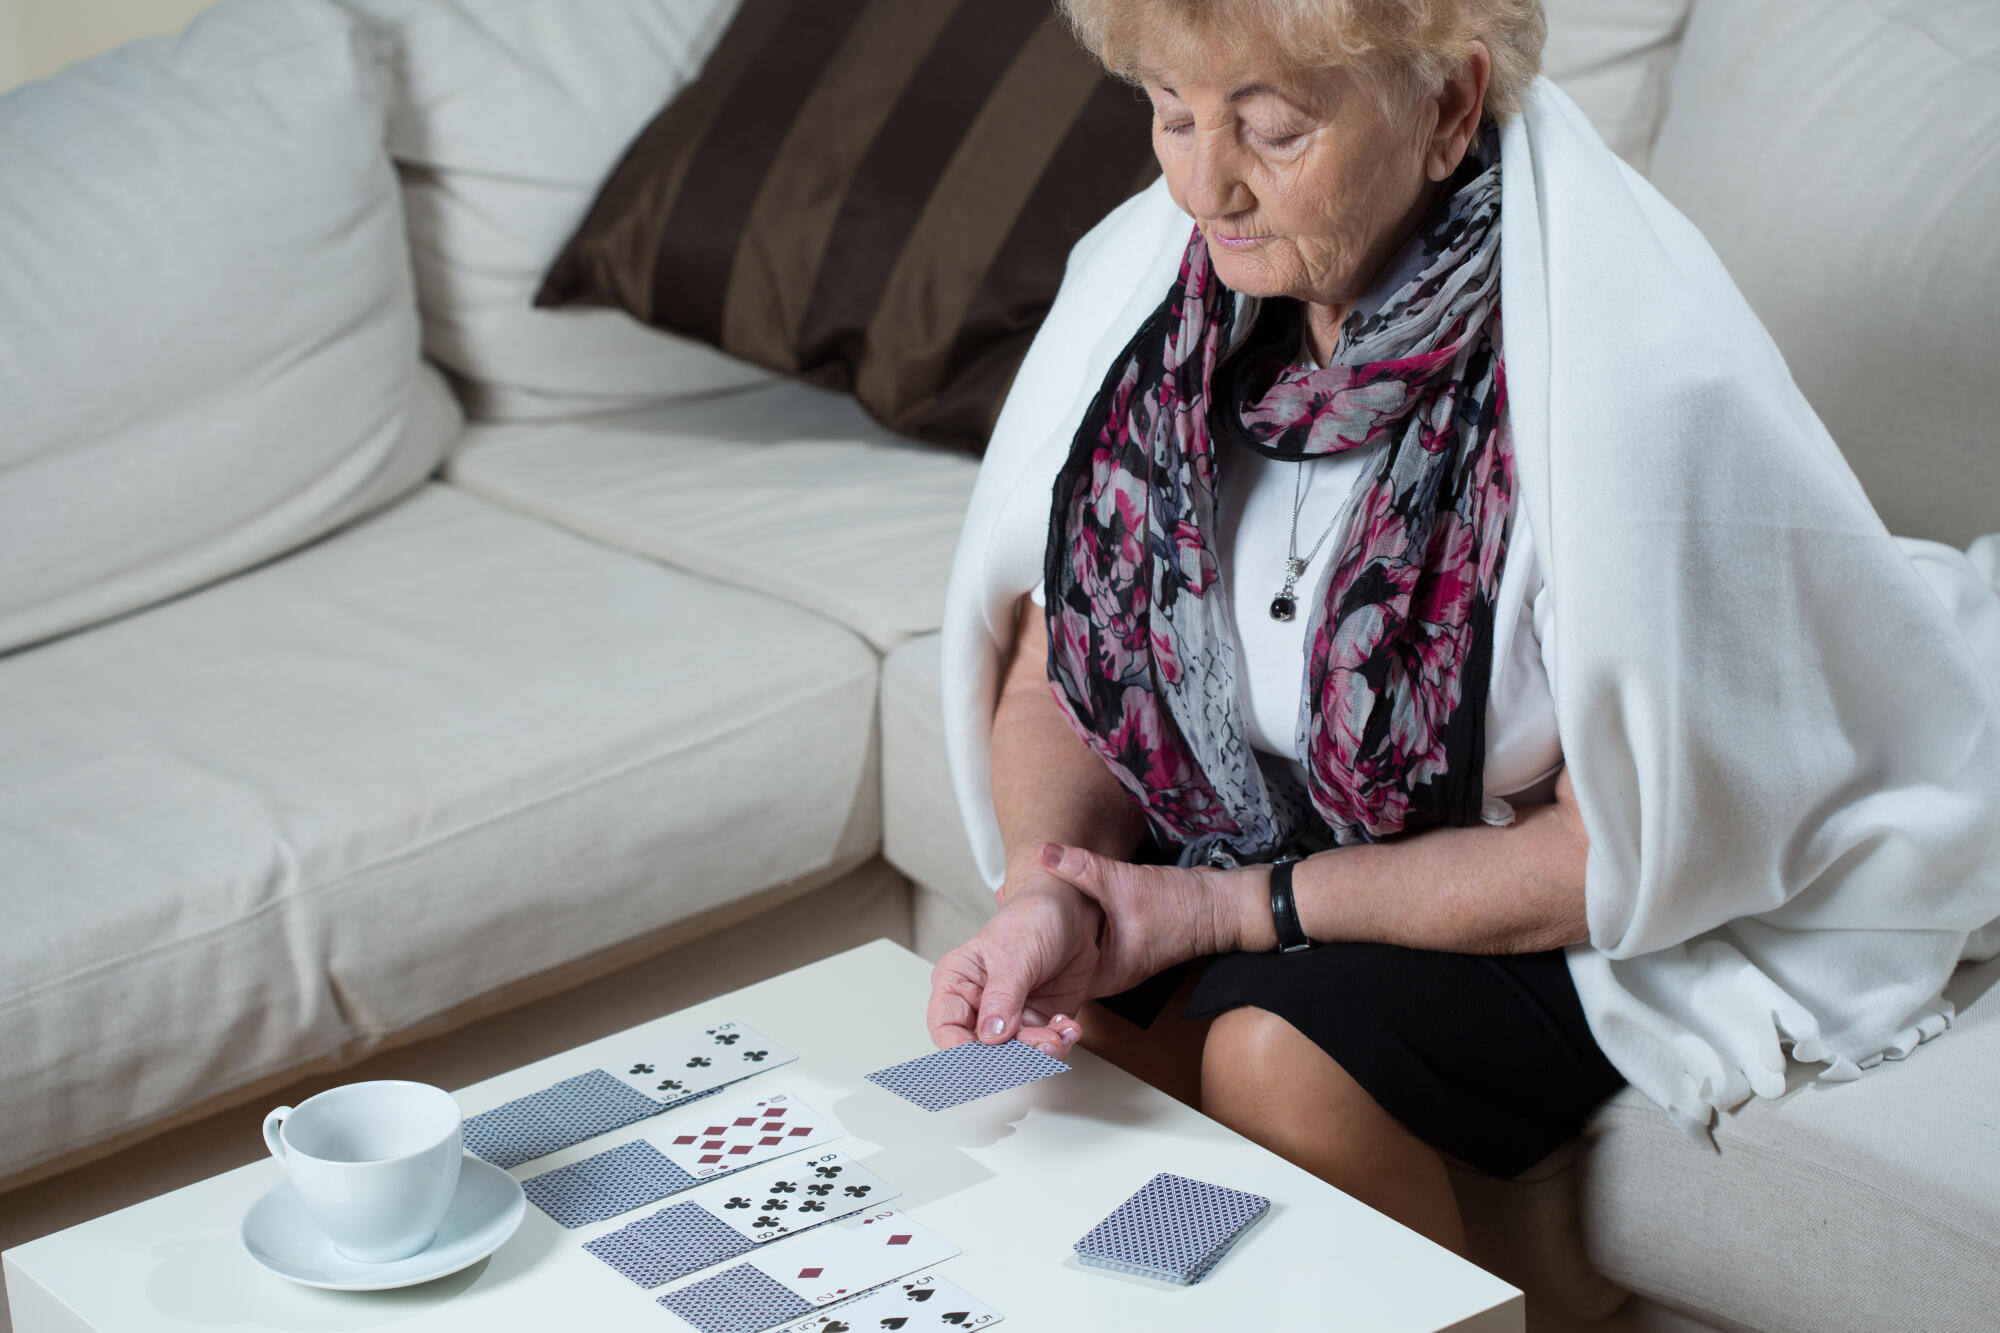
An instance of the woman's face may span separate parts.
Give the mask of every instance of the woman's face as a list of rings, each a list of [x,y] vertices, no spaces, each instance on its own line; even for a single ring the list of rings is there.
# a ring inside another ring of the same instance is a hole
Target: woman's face
[[[1431,206],[1438,182],[1454,169],[1462,147],[1445,168],[1434,150],[1440,103],[1423,97],[1400,119],[1386,118],[1373,95],[1343,70],[1326,71],[1308,88],[1286,83],[1249,60],[1227,69],[1177,67],[1170,61],[1141,63],[1154,112],[1153,143],[1172,197],[1200,226],[1216,273],[1228,287],[1255,297],[1287,296],[1322,306],[1344,307],[1355,299]]]

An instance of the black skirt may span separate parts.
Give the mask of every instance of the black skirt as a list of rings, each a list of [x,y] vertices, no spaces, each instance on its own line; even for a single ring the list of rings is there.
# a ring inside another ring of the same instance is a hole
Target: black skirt
[[[1591,1035],[1561,950],[1521,955],[1470,955],[1350,942],[1322,944],[1302,953],[1230,954],[1207,959],[1183,1014],[1197,1018],[1246,1004],[1277,1014],[1321,1047],[1395,1119],[1431,1146],[1478,1170],[1503,1179],[1518,1176],[1578,1133],[1591,1109],[1624,1084]],[[1175,969],[1100,1003],[1142,1026],[1149,1025],[1176,991],[1182,969]]]

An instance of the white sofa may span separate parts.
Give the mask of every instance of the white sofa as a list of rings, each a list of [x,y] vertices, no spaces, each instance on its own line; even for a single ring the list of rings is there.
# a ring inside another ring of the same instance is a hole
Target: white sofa
[[[789,900],[816,892],[872,930],[888,894],[899,933],[933,955],[975,929],[989,903],[964,841],[943,756],[935,626],[974,462],[892,436],[839,396],[782,380],[607,312],[531,310],[533,285],[628,139],[708,52],[735,0],[226,0],[179,40],[136,44],[0,100],[0,792],[0,1188],[50,1174],[165,1126],[502,1003],[748,918],[781,935]],[[1894,531],[1960,544],[2000,526],[2000,444],[1986,400],[1999,360],[2000,10],[1981,0],[1552,0],[1548,71],[1718,246]],[[1538,1319],[1607,1315],[1630,1292],[1719,1328],[1986,1327],[2000,1302],[2000,1157],[1988,1140],[2000,1069],[1992,967],[1960,977],[1958,1028],[1899,1066],[1731,1115],[1706,1155],[1634,1095],[1614,1097],[1580,1143],[1525,1182],[1459,1181],[1482,1258],[1529,1288]]]

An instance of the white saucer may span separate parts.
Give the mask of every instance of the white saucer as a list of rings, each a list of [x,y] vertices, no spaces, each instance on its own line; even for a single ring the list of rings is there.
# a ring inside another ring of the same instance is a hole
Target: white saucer
[[[280,1276],[308,1286],[347,1291],[383,1290],[416,1284],[449,1275],[490,1255],[516,1231],[526,1211],[523,1189],[507,1172],[469,1154],[463,1159],[458,1185],[432,1245],[412,1257],[383,1263],[364,1263],[343,1256],[308,1217],[289,1179],[265,1192],[246,1212],[238,1232],[244,1248],[257,1263]]]

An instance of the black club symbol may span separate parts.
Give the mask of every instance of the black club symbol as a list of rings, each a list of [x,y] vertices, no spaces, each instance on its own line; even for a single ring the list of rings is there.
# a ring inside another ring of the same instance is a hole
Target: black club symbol
[[[685,1087],[681,1082],[671,1079],[667,1079],[658,1084],[656,1090],[665,1091],[679,1091]]]
[[[832,1192],[834,1187],[830,1184],[824,1183],[814,1183],[806,1187],[807,1193],[817,1196],[824,1196]]]
[[[733,1196],[723,1205],[727,1209],[746,1209],[751,1206],[748,1200],[740,1196]]]
[[[761,1062],[768,1057],[769,1052],[764,1050],[754,1050],[742,1052],[742,1058],[749,1061],[756,1062]]]
[[[796,1187],[792,1182],[780,1180],[771,1184],[769,1188],[772,1193],[790,1193],[796,1191]]]
[[[846,1186],[843,1192],[848,1196],[858,1198],[863,1197],[870,1192],[872,1187],[862,1184]]]
[[[766,1227],[772,1227],[780,1224],[780,1219],[768,1216],[761,1216],[755,1220],[754,1225],[761,1228]]]
[[[735,1033],[723,1033],[715,1035],[715,1040],[717,1044],[728,1045],[732,1045],[741,1039],[741,1034]]]
[[[826,1207],[825,1203],[815,1199],[809,1199],[799,1202],[799,1212],[813,1212],[824,1211]]]
[[[831,1179],[838,1176],[841,1172],[841,1168],[837,1166],[821,1166],[816,1169],[816,1174],[824,1178]]]
[[[708,1067],[713,1063],[709,1058],[701,1056],[694,1056],[687,1061],[686,1068],[703,1068]]]
[[[645,1063],[636,1063],[629,1072],[634,1075],[649,1074],[655,1071],[655,1066]]]
[[[782,1211],[789,1206],[787,1202],[776,1198],[768,1198],[761,1206],[766,1211]]]

